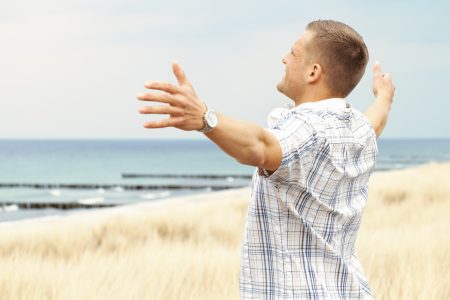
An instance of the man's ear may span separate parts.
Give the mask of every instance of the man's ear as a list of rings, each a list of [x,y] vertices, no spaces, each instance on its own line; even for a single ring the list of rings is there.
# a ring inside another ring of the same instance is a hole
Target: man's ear
[[[307,82],[309,83],[313,83],[315,82],[319,79],[322,74],[322,69],[321,65],[316,63],[316,64],[311,65],[307,75]]]

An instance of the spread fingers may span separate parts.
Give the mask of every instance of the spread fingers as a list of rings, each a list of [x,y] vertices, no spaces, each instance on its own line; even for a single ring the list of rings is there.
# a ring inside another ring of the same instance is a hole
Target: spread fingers
[[[139,112],[142,114],[161,114],[180,115],[180,116],[184,115],[184,110],[180,108],[167,105],[162,105],[164,106],[146,106],[139,108]]]
[[[141,93],[137,94],[137,99],[144,101],[152,101],[156,102],[165,103],[172,105],[175,105],[180,103],[180,101],[176,99],[173,95],[165,93]]]

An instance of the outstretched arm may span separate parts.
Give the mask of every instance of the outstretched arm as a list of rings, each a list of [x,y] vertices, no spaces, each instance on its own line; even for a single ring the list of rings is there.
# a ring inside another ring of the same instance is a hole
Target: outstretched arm
[[[220,147],[225,152],[243,164],[259,167],[269,171],[273,171],[277,169],[281,163],[282,153],[281,147],[275,136],[258,125],[254,123],[241,121],[230,118],[219,113],[216,113],[218,120],[218,125],[210,132],[205,135]],[[150,92],[138,94],[137,99],[144,101],[153,101],[168,104],[160,106],[144,106],[138,111],[143,114],[170,114],[169,118],[158,121],[146,122],[143,127],[150,128],[156,128],[173,127],[184,130],[199,130],[204,126],[203,115],[206,110],[205,104],[199,99],[181,67],[176,63],[172,63],[173,72],[178,81],[178,86],[165,82],[149,82],[145,84],[146,89],[158,90],[165,93],[158,93]]]
[[[364,113],[371,123],[375,131],[377,138],[380,136],[387,122],[388,116],[393,100],[395,88],[393,84],[392,79],[389,73],[383,74],[381,72],[381,67],[379,63],[380,62],[376,62],[373,69],[374,74],[373,83],[373,92],[376,97],[374,101]]]

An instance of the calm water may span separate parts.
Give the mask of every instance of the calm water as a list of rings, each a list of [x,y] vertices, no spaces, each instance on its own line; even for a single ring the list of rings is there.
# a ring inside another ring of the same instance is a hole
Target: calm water
[[[216,186],[248,186],[251,180],[236,178],[231,175],[252,175],[254,168],[238,164],[235,160],[222,153],[219,148],[207,140],[44,140],[0,140],[0,184],[73,184],[75,187],[80,184],[96,184],[100,186],[86,189],[53,187],[36,189],[27,187],[0,187],[0,222],[22,218],[69,212],[56,209],[22,209],[11,203],[44,203],[55,202],[59,203],[118,204],[147,201],[179,195],[209,191]],[[406,140],[382,139],[378,141],[379,153],[376,171],[403,168],[434,161],[439,162],[450,161],[450,140]],[[170,178],[124,177],[124,174],[141,175],[156,174],[227,175],[220,179],[202,178]],[[176,189],[138,190],[139,187],[157,187],[163,185],[200,187],[200,189]]]

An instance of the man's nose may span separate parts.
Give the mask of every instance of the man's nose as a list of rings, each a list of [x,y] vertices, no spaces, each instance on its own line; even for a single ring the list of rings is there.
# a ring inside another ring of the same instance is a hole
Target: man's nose
[[[286,57],[283,57],[282,59],[282,63],[285,64],[286,64]]]

